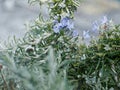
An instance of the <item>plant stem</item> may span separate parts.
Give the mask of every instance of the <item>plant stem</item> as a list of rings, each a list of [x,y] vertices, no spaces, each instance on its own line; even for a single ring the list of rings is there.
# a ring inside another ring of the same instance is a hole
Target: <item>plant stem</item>
[[[3,74],[2,75],[2,71],[0,69],[1,76],[4,82],[5,88],[8,90],[9,90],[8,87],[8,86]]]

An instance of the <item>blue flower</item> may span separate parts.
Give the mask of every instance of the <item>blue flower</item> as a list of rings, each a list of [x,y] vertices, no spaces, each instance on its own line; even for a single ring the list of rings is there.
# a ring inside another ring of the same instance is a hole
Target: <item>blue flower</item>
[[[62,24],[62,28],[63,27],[69,26],[68,25],[70,18],[69,17],[65,17],[61,19],[60,22]]]
[[[79,34],[77,30],[74,30],[72,34],[73,37],[77,37]]]
[[[59,33],[61,29],[62,28],[61,23],[57,23],[57,24],[53,26],[53,29],[55,33]]]
[[[71,30],[75,27],[74,26],[73,22],[69,22],[71,21],[67,22],[67,27],[70,31]]]
[[[93,32],[95,32],[99,30],[99,26],[96,20],[93,24],[92,29]]]
[[[107,16],[103,16],[103,18],[101,20],[101,24],[105,24],[109,21],[108,20]]]
[[[74,24],[73,23],[69,17],[65,17],[61,19],[60,22],[59,22],[55,20],[54,23],[53,29],[55,33],[59,33],[60,31],[60,30],[64,29],[65,30],[72,30],[74,28]]]
[[[83,31],[83,38],[86,39],[90,39],[89,31]]]

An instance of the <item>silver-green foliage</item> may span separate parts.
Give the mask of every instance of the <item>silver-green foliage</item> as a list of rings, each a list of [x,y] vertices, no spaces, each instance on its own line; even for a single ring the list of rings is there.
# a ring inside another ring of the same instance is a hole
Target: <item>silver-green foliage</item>
[[[100,32],[100,36],[97,41],[93,42],[88,46],[84,45],[79,46],[79,36],[75,32],[76,37],[73,36],[73,28],[69,30],[65,23],[61,23],[63,19],[66,21],[74,19],[74,13],[79,3],[78,0],[28,0],[32,4],[35,2],[41,5],[48,4],[49,19],[45,19],[45,17],[40,14],[38,18],[33,25],[29,25],[29,31],[25,35],[23,39],[19,40],[14,39],[14,41],[8,45],[6,49],[0,51],[0,75],[1,73],[0,82],[0,89],[5,90],[73,90],[72,83],[75,90],[107,90],[111,89],[115,90],[119,89],[120,79],[119,80],[120,74],[119,66],[120,62],[120,30],[119,26],[115,26],[115,28],[105,28],[110,26],[105,23],[101,28],[106,29]],[[57,27],[58,32],[54,32],[54,26],[58,25],[61,24],[64,26]],[[69,21],[69,25],[71,24]],[[57,20],[57,25],[56,23]]]
[[[0,79],[0,89],[3,90],[72,90],[72,86],[69,85],[71,84],[67,81],[66,74],[66,70],[60,70],[58,75],[58,69],[59,65],[56,61],[56,57],[55,59],[53,48],[49,47],[49,55],[47,56],[46,57],[45,61],[43,61],[35,63],[28,69],[28,67],[22,66],[17,66],[14,61],[13,56],[5,53],[1,53],[1,63],[4,67],[5,68],[1,68],[0,71],[1,76]],[[42,66],[43,63],[47,65],[46,66]]]
[[[36,2],[41,4],[40,5],[47,3],[49,7],[48,13],[49,11],[50,18],[46,20],[40,15],[33,25],[30,25],[29,28],[30,29],[25,35],[23,39],[19,40],[14,39],[14,41],[7,45],[7,49],[5,49],[0,52],[1,54],[0,58],[1,58],[0,62],[2,67],[5,67],[0,69],[1,70],[1,74],[2,76],[0,77],[1,83],[1,89],[6,90],[72,90],[72,88],[69,84],[66,77],[66,70],[67,66],[65,60],[77,60],[75,59],[80,57],[78,55],[77,57],[78,46],[76,42],[77,38],[76,36],[74,39],[72,35],[71,37],[71,31],[68,35],[64,30],[64,27],[63,30],[62,29],[60,33],[55,33],[53,30],[54,22],[55,20],[59,22],[64,17],[68,17],[71,19],[73,18],[73,14],[77,7],[78,1],[76,0],[30,0],[30,3]],[[65,7],[61,7],[61,3],[65,5]],[[50,48],[52,45],[52,51]],[[55,52],[53,55],[53,51]]]
[[[90,44],[89,46],[83,45],[80,46],[80,57],[81,55],[80,61],[79,61],[72,63],[70,68],[69,69],[68,76],[78,82],[78,86],[80,89],[81,90],[119,90],[120,88],[120,53],[120,27],[118,24],[117,26],[115,25],[113,29],[109,28],[100,33],[98,40],[93,40]]]

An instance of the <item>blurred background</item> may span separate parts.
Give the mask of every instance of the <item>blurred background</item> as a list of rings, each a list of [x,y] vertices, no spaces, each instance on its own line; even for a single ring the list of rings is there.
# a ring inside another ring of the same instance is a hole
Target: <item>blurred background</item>
[[[35,5],[33,6],[29,5],[27,0],[0,0],[0,43],[8,39],[10,35],[10,37],[11,37],[15,35],[18,38],[22,38],[24,35],[26,31],[25,23],[26,24],[28,22],[32,22],[38,17],[39,13],[39,6]],[[105,15],[110,19],[112,19],[116,24],[120,24],[120,0],[83,0],[83,1],[80,5],[77,12],[75,14],[75,25],[77,29],[77,30],[81,31],[85,30],[89,30],[91,29],[91,25],[94,21],[99,19],[100,18]],[[47,12],[43,7],[42,11],[44,14],[45,16]]]

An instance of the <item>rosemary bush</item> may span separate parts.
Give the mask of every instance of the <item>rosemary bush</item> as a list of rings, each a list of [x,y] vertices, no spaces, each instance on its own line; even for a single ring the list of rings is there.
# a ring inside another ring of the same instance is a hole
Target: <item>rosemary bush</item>
[[[49,18],[45,19],[44,15],[43,17],[41,11],[39,17],[35,21],[35,23],[29,26],[30,30],[26,33],[23,39],[17,40],[15,37],[12,43],[7,44],[7,45],[6,49],[1,50],[1,63],[0,67],[1,75],[0,79],[1,81],[1,86],[0,88],[3,90],[73,90],[73,87],[68,80],[66,72],[68,64],[67,63],[80,57],[76,54],[78,54],[78,46],[76,42],[78,37],[78,33],[77,30],[74,30],[73,17],[74,19],[73,14],[74,12],[77,8],[78,2],[79,4],[78,0],[67,0],[69,1],[61,0],[37,0],[33,1],[31,0],[28,2],[32,4],[36,2],[40,4],[40,6],[45,4],[46,3],[48,4]],[[68,62],[63,62],[63,61],[67,61]],[[65,5],[63,8],[63,4]]]
[[[99,28],[99,35],[97,40],[92,40],[89,45],[80,44],[80,60],[76,62],[72,63],[68,71],[68,75],[70,79],[74,80],[74,84],[75,82],[79,85],[76,86],[80,89],[78,90],[119,90],[120,88],[120,68],[120,32],[120,25],[114,25],[111,23],[107,21],[105,23],[100,26],[98,26]]]
[[[99,35],[95,41],[94,37],[90,35],[88,31],[83,33],[83,38],[80,37],[78,31],[75,29],[73,21],[74,21],[74,13],[79,5],[80,0],[29,0],[29,4],[39,3],[41,7],[41,5],[47,4],[49,15],[47,19],[43,16],[41,11],[39,16],[32,25],[29,25],[29,31],[25,34],[24,38],[17,40],[15,37],[12,43],[8,43],[6,49],[1,49],[0,54],[0,75],[1,73],[0,82],[0,89],[3,90],[119,90],[120,86],[120,81],[119,77],[120,75],[119,69],[120,51],[120,26],[114,25],[104,16],[100,23],[95,22],[93,25],[92,31],[97,33]],[[79,42],[84,42],[84,40],[90,38],[94,38],[88,46]]]

